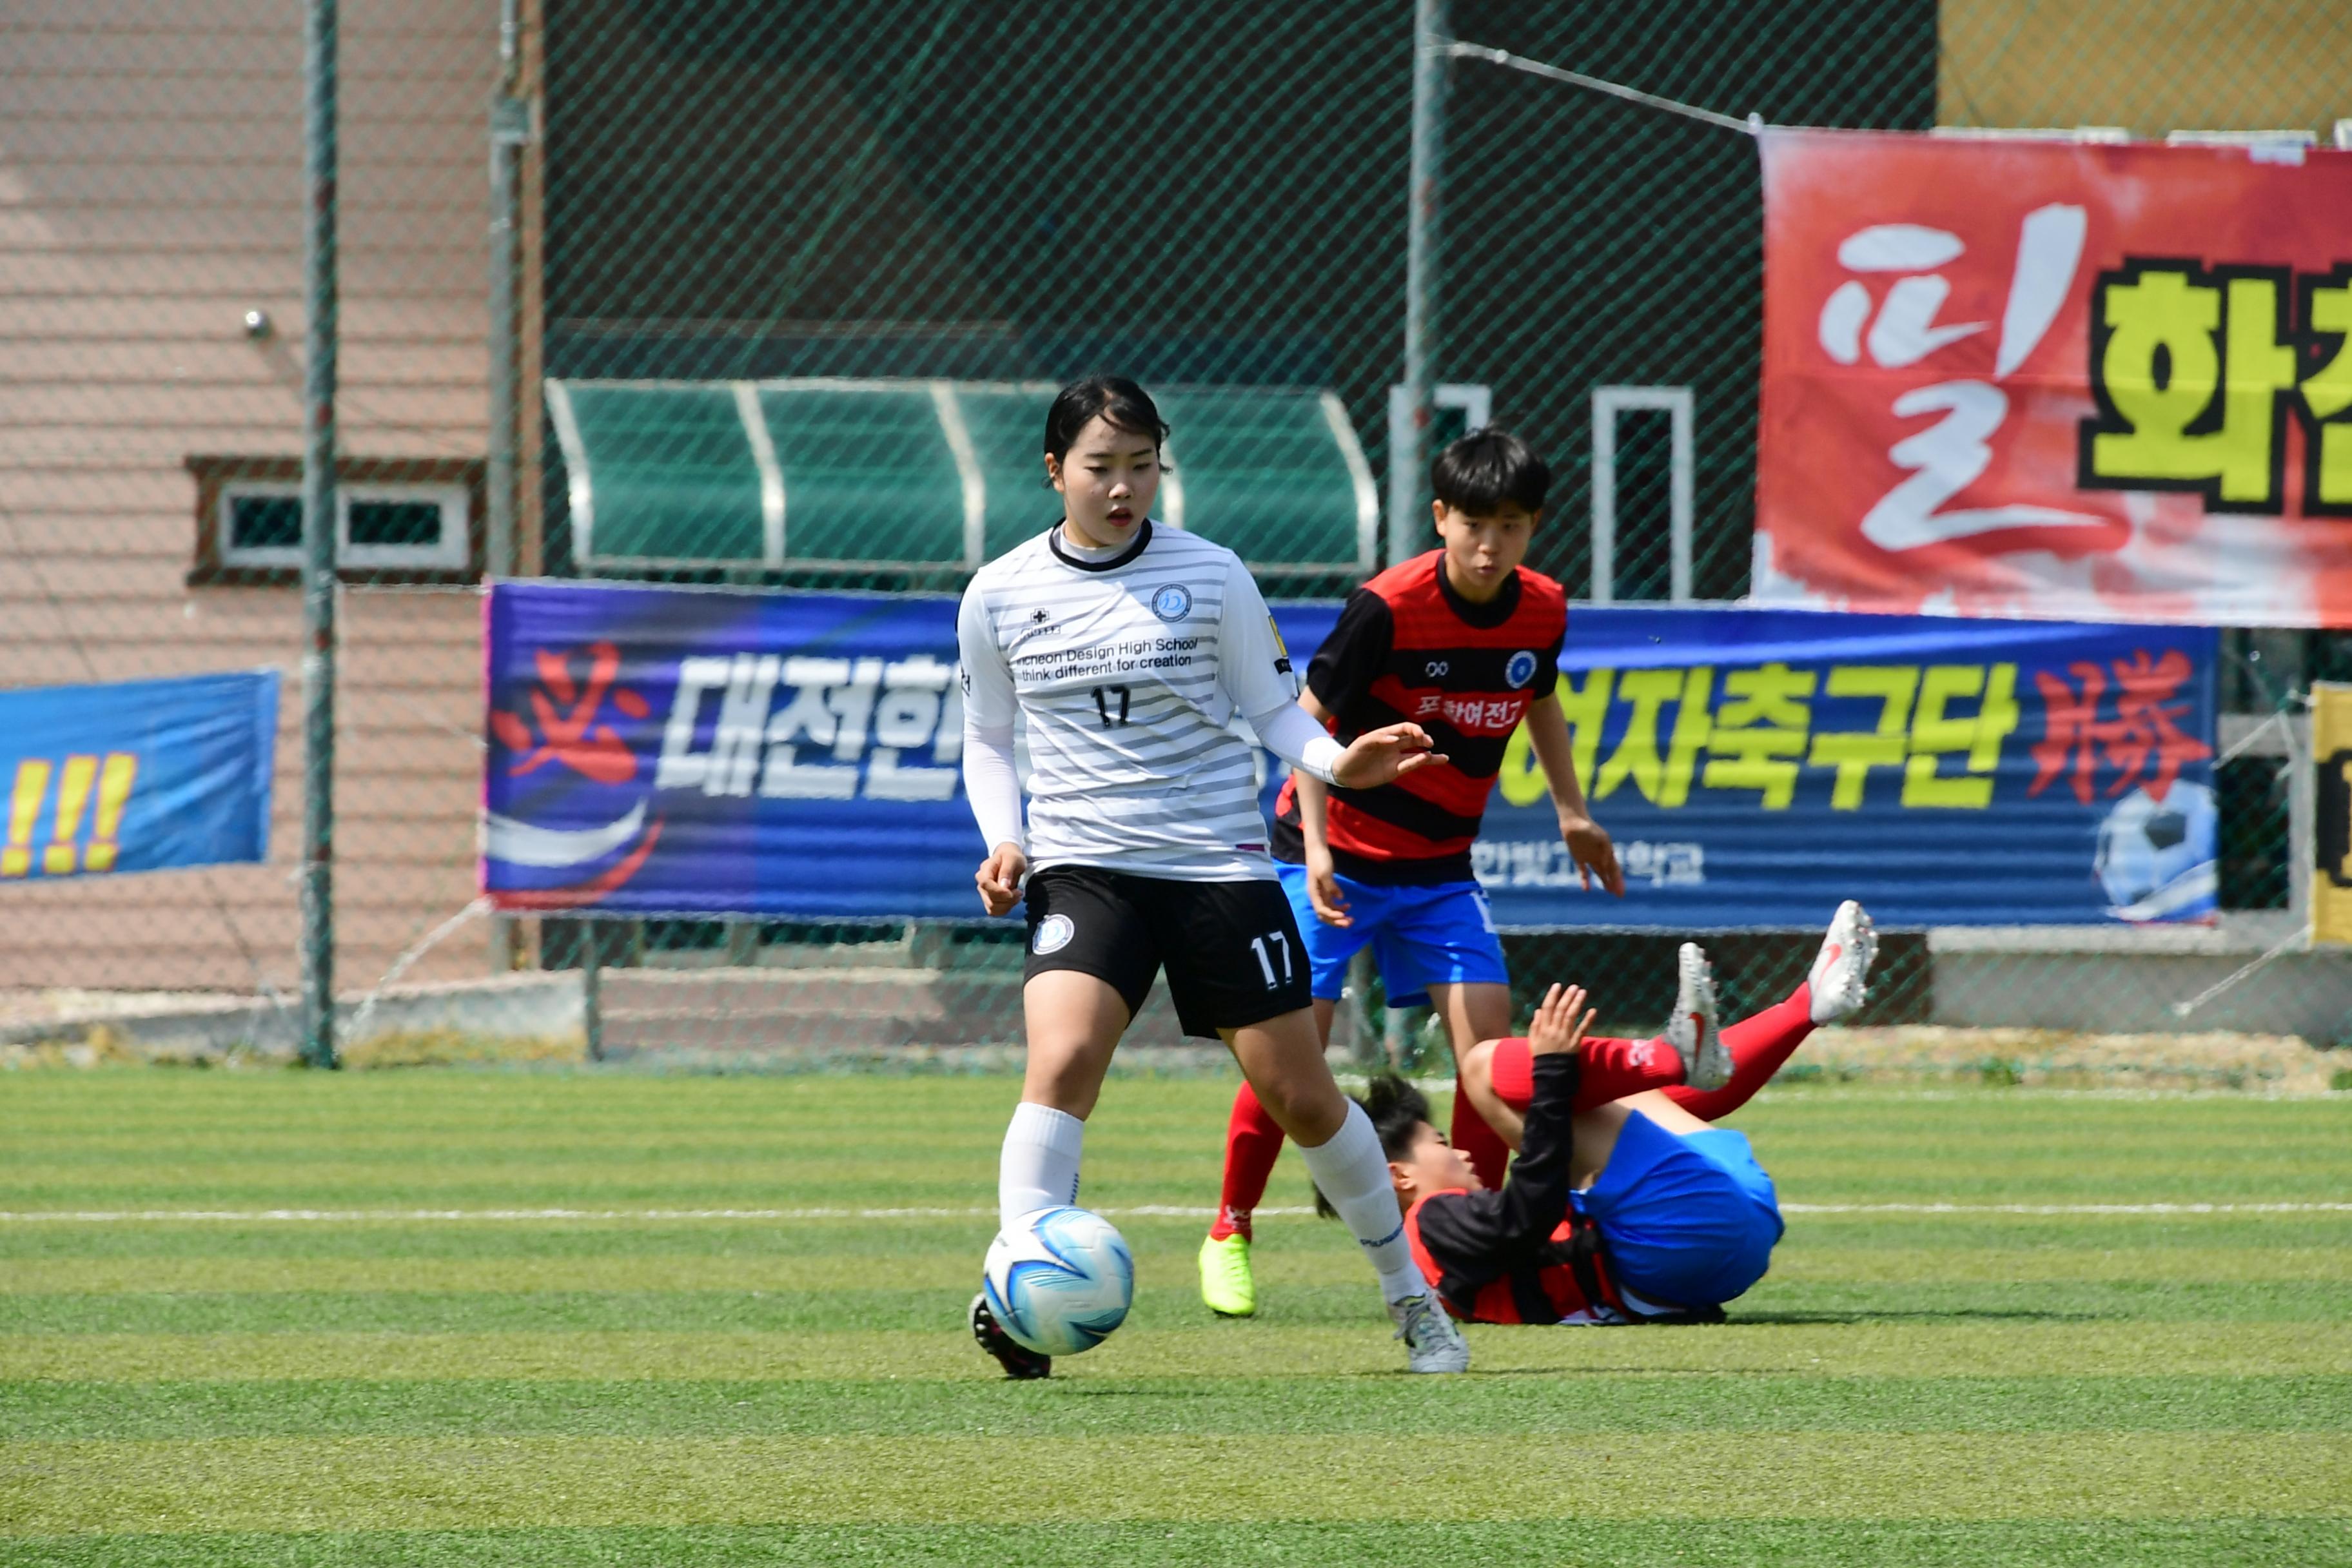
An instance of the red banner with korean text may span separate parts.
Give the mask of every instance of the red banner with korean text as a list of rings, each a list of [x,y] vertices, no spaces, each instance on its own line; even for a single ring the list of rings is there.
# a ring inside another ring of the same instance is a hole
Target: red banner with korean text
[[[1774,131],[1763,137],[1766,294],[1753,597],[1759,603],[1857,610],[2242,626],[2352,626],[2352,153],[2305,149],[1975,142],[1894,133]]]

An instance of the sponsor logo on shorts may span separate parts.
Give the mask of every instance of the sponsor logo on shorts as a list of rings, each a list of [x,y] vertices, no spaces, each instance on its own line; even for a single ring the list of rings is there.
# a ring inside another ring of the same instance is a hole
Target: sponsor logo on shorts
[[[1066,914],[1054,913],[1040,921],[1033,938],[1033,952],[1042,955],[1052,954],[1068,945],[1075,934],[1074,923]]]
[[[1183,620],[1191,614],[1193,601],[1190,590],[1183,585],[1171,584],[1162,586],[1153,595],[1150,604],[1153,613],[1163,621],[1172,623]]]
[[[1532,651],[1524,649],[1513,654],[1506,665],[1505,679],[1509,687],[1516,689],[1526,686],[1533,678],[1537,668],[1537,655]]]

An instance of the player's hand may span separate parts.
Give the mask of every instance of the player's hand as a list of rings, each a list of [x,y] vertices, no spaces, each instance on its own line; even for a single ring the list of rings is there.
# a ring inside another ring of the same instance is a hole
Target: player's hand
[[[1339,882],[1333,862],[1328,852],[1318,857],[1310,852],[1307,858],[1307,888],[1311,904],[1318,921],[1334,927],[1346,928],[1352,925],[1352,918],[1347,911],[1347,900]]]
[[[975,881],[986,912],[992,917],[1010,912],[1021,900],[1021,885],[1029,869],[1025,855],[1018,846],[1008,842],[1000,844],[976,871]]]
[[[1562,836],[1586,889],[1590,890],[1597,875],[1604,890],[1622,898],[1625,883],[1610,835],[1590,817],[1563,813],[1559,817]]]
[[[1445,754],[1434,752],[1430,736],[1417,723],[1402,722],[1360,734],[1331,765],[1335,783],[1349,789],[1369,789],[1391,781],[1420,767],[1446,761]]]
[[[1528,1032],[1530,1056],[1578,1053],[1597,1013],[1586,1008],[1587,994],[1582,987],[1553,984],[1537,1011]]]

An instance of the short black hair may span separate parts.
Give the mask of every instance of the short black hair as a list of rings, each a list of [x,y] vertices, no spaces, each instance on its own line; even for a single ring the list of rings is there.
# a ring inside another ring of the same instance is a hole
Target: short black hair
[[[1387,1159],[1401,1160],[1409,1155],[1423,1124],[1433,1125],[1430,1104],[1421,1090],[1401,1076],[1389,1071],[1371,1077],[1363,1094],[1352,1097],[1369,1116]],[[1327,1219],[1339,1217],[1318,1186],[1315,1193],[1317,1212]]]
[[[1432,466],[1432,491],[1437,501],[1471,516],[1490,516],[1508,503],[1531,512],[1539,512],[1545,503],[1550,475],[1549,466],[1522,438],[1507,430],[1490,426],[1475,430],[1447,445]]]
[[[1152,438],[1156,447],[1167,439],[1170,429],[1149,394],[1132,379],[1111,375],[1092,375],[1076,380],[1060,389],[1048,410],[1043,450],[1056,462],[1061,462],[1082,428],[1099,416],[1122,431]]]

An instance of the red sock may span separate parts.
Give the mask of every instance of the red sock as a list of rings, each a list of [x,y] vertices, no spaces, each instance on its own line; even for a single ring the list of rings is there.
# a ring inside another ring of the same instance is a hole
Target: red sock
[[[1511,1152],[1500,1136],[1481,1115],[1466,1092],[1457,1088],[1454,1100],[1449,1138],[1452,1145],[1467,1158],[1482,1184],[1490,1191],[1500,1189],[1504,1184]]]
[[[1236,1233],[1250,1237],[1252,1212],[1265,1192],[1284,1142],[1284,1132],[1258,1100],[1250,1085],[1244,1080],[1236,1094],[1229,1121],[1219,1212],[1210,1232],[1211,1238],[1223,1240]]]
[[[1782,1003],[1723,1029],[1722,1037],[1735,1062],[1734,1075],[1722,1089],[1705,1092],[1680,1086],[1664,1089],[1664,1094],[1693,1114],[1707,1121],[1715,1121],[1738,1109],[1766,1084],[1813,1029],[1809,984],[1801,984],[1794,994]]]
[[[1683,1067],[1675,1050],[1662,1040],[1587,1037],[1581,1046],[1582,1061],[1573,1109],[1581,1112],[1646,1089],[1677,1088],[1683,1081]],[[1524,1111],[1533,1096],[1532,1055],[1525,1037],[1500,1039],[1490,1059],[1491,1079],[1497,1097],[1514,1109]]]

